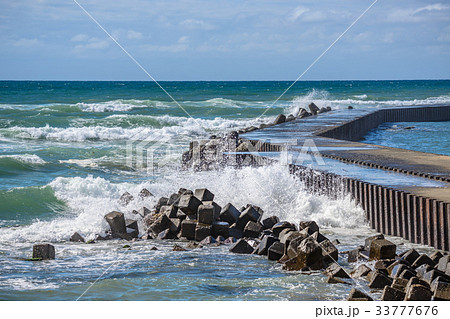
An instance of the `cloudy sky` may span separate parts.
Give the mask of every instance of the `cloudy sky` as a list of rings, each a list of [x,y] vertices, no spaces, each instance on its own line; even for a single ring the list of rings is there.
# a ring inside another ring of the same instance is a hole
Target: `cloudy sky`
[[[77,0],[156,80],[291,80],[298,77],[374,0],[321,0],[301,1],[189,0],[156,1],[152,0]],[[0,2],[0,79],[109,80],[148,80],[147,76],[88,16],[73,0],[17,0]],[[401,1],[379,0],[303,78],[312,80],[331,79],[450,79],[450,4],[447,0],[439,2],[421,0]]]

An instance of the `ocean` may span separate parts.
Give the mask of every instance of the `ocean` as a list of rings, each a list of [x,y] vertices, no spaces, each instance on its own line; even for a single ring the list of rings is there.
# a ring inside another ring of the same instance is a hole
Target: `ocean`
[[[312,102],[321,107],[329,106],[334,110],[345,109],[350,105],[356,108],[379,108],[412,105],[433,105],[450,103],[450,80],[417,81],[299,81],[277,103],[273,103],[291,83],[286,81],[233,82],[160,82],[176,101],[171,100],[154,82],[16,81],[0,81],[0,300],[74,300],[82,295],[82,300],[344,300],[350,287],[326,284],[326,278],[318,274],[285,273],[280,265],[258,256],[232,255],[225,246],[204,248],[183,253],[171,252],[172,242],[135,242],[130,250],[123,248],[124,242],[113,241],[84,244],[70,243],[68,238],[76,231],[89,240],[108,229],[102,216],[113,210],[122,210],[126,215],[143,206],[152,208],[158,197],[170,195],[182,187],[192,189],[206,187],[215,193],[219,206],[231,202],[238,208],[249,203],[260,206],[268,214],[292,221],[316,220],[328,238],[341,240],[340,250],[353,248],[374,232],[364,222],[364,212],[349,198],[332,199],[310,194],[283,166],[249,167],[238,170],[229,168],[219,171],[197,172],[181,170],[181,154],[188,149],[190,141],[272,121],[279,113],[290,114]],[[395,123],[385,124],[367,135],[364,142],[450,155],[450,122],[431,123]],[[152,158],[159,170],[137,169],[127,164],[127,142],[143,136],[150,139],[158,146]],[[23,259],[31,257],[32,244],[50,242],[56,247],[56,260],[32,263]],[[150,190],[156,197],[134,202],[124,210],[117,201],[125,190],[136,196],[143,187]],[[403,244],[424,251],[428,248],[410,244]],[[393,242],[402,243],[402,239],[392,238]],[[153,246],[158,247],[158,251],[149,250]]]

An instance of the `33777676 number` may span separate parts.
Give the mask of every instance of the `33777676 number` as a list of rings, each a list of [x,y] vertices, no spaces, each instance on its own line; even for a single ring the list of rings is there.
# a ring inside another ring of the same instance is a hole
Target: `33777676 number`
[[[436,315],[438,314],[438,306],[376,306],[376,315],[389,316],[393,316],[398,315],[402,316],[404,315],[406,316],[415,315],[419,316]]]

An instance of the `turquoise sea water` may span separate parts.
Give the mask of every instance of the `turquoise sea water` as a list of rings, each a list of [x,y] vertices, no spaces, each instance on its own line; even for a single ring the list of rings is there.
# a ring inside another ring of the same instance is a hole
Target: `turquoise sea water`
[[[157,196],[167,196],[182,187],[188,188],[207,187],[214,192],[220,206],[230,202],[239,207],[249,203],[259,205],[269,214],[294,221],[302,219],[316,219],[332,238],[338,237],[343,243],[342,249],[359,243],[371,232],[368,228],[360,229],[364,223],[363,212],[347,198],[335,200],[309,195],[282,167],[245,168],[239,171],[228,169],[218,172],[192,172],[179,170],[181,154],[187,149],[190,140],[271,121],[280,113],[290,114],[312,102],[339,110],[351,105],[357,108],[377,108],[425,104],[429,105],[450,103],[450,81],[335,81],[299,82],[260,118],[262,114],[291,83],[287,82],[161,82],[179,104],[174,102],[152,82],[72,82],[0,81],[0,299],[76,299],[123,251],[123,243],[112,242],[86,245],[68,243],[69,236],[76,231],[89,239],[107,229],[102,217],[111,210],[121,210],[126,214],[143,206],[152,207],[156,200],[151,198],[124,208],[116,201],[125,190],[136,195],[144,186]],[[103,277],[82,297],[86,299],[149,299],[153,300],[250,299],[344,299],[347,287],[329,287],[321,276],[284,273],[278,265],[260,257],[231,255],[222,247],[176,254],[167,243],[153,242],[161,251],[151,252],[146,245],[139,243],[126,253],[127,257]],[[427,128],[448,133],[448,123],[411,124],[397,123],[380,129],[389,135],[367,136],[377,143],[390,138],[389,146],[404,147],[409,134],[419,134]],[[137,169],[127,164],[127,141],[144,138],[157,145],[154,160],[158,166],[158,172]],[[40,263],[26,262],[20,259],[30,256],[33,243],[50,242],[56,246],[57,260]],[[450,146],[426,132],[423,140],[416,138],[414,148],[448,155]],[[415,125],[413,130],[402,130],[402,138],[394,140],[392,128]],[[436,147],[424,150],[431,138]]]

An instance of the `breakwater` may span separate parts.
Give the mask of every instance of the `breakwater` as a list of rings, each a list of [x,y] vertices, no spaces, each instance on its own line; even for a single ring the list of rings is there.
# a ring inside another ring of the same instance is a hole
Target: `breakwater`
[[[283,150],[292,153],[305,153],[302,147],[307,139],[312,139],[317,147],[313,150],[307,149],[306,153],[314,154],[347,164],[346,172],[356,171],[353,177],[335,173],[328,166],[309,168],[297,163],[289,163],[290,171],[303,180],[310,191],[334,196],[349,194],[361,205],[372,228],[385,234],[403,237],[411,242],[428,245],[439,249],[448,251],[450,247],[449,224],[450,216],[450,160],[448,156],[431,154],[367,144],[357,142],[370,130],[385,122],[401,122],[450,121],[450,105],[429,107],[405,107],[373,111],[361,110],[351,110],[339,112],[330,112],[268,127],[242,134],[242,138],[252,141],[254,146],[258,145],[257,141],[263,140],[262,147],[251,153],[252,157],[267,157],[266,152],[279,152]],[[392,172],[391,181],[384,183],[375,183],[370,181],[371,172],[367,172],[369,176],[357,173],[361,166],[376,170],[384,170]],[[413,179],[396,183],[396,179],[408,178],[403,176],[417,176],[421,180]],[[442,181],[441,184],[426,184],[427,179]]]

